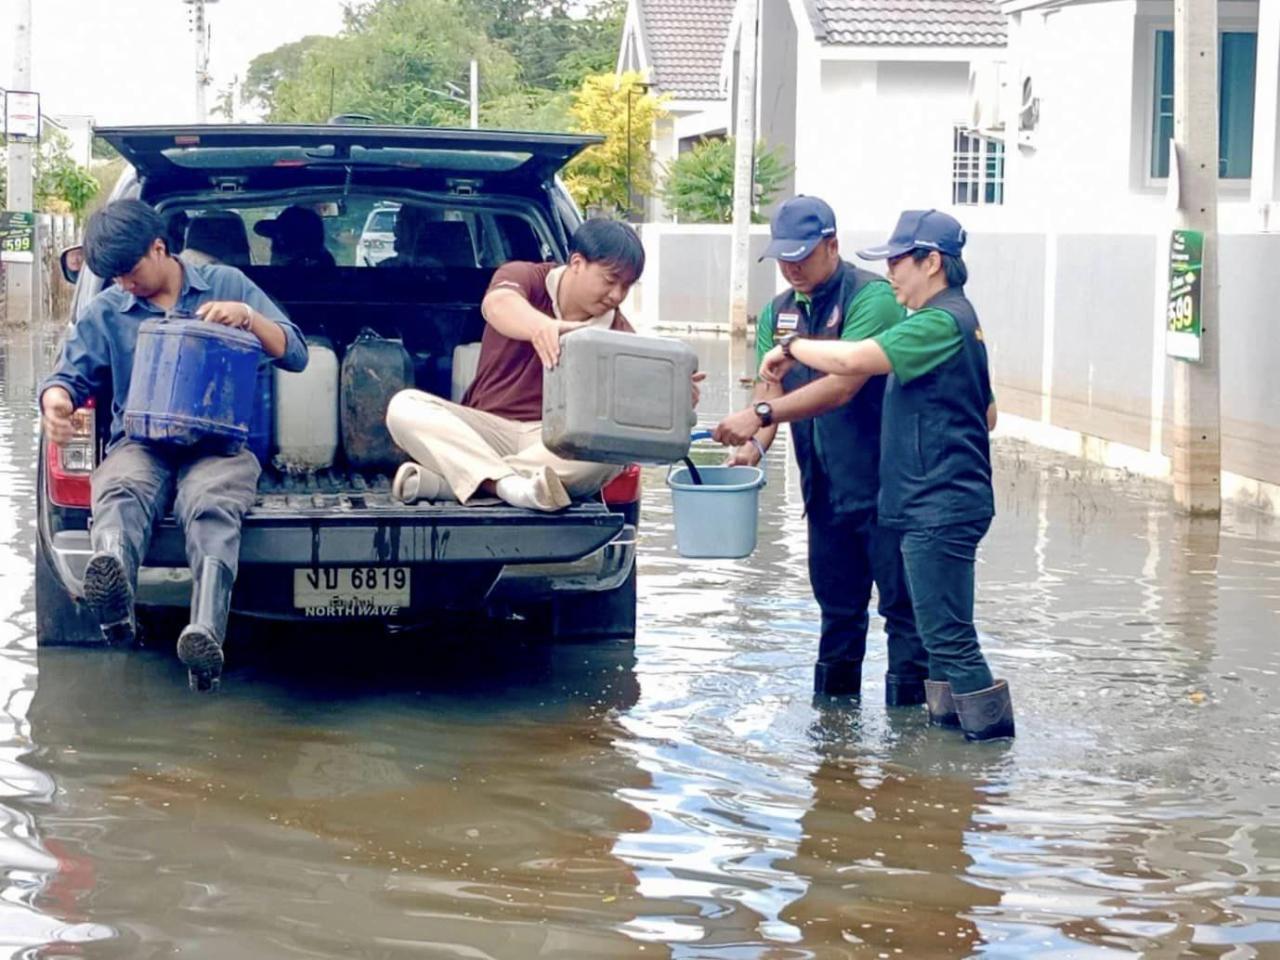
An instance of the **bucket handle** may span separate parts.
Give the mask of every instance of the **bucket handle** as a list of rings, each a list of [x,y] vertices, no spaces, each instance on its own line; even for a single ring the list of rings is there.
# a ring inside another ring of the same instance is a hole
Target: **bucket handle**
[[[693,462],[690,456],[684,456],[680,461],[686,466],[693,484],[700,486],[703,482],[700,474],[696,466]],[[691,433],[690,438],[691,443],[701,440],[712,439],[712,432],[708,430],[699,430]],[[672,464],[668,469],[668,480],[670,479]]]

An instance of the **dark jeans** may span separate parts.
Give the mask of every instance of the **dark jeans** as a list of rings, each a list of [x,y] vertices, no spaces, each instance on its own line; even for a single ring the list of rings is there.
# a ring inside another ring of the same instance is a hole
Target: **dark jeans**
[[[980,647],[973,621],[974,599],[974,575],[977,545],[990,527],[990,518],[977,521],[916,530],[886,531],[897,541],[910,589],[916,622],[928,654],[930,679],[948,681],[954,693],[969,693],[993,686],[992,674]]]
[[[174,513],[185,534],[187,560],[194,574],[206,556],[223,561],[234,573],[238,566],[242,519],[255,500],[260,464],[247,448],[234,455],[207,455],[194,451],[171,452],[127,439],[112,449],[92,475],[92,510],[91,543],[96,551],[102,531],[115,527],[121,531],[127,553],[125,560],[135,587],[138,567],[145,557],[155,523],[173,501]]]
[[[847,513],[808,515],[810,583],[821,611],[821,629],[818,664],[861,663],[865,654],[869,618],[868,611],[873,579],[879,591],[879,613],[885,621],[888,644],[888,673],[905,678],[926,676],[928,659],[912,614],[912,602],[896,541],[875,523],[875,509]]]

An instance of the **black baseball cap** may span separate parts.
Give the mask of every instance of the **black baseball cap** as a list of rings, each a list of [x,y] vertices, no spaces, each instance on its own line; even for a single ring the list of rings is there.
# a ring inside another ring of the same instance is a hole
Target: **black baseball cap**
[[[283,238],[291,240],[300,245],[324,245],[324,228],[322,219],[316,211],[308,207],[300,205],[290,205],[283,210],[273,219],[261,220],[254,224],[254,233],[275,240]]]

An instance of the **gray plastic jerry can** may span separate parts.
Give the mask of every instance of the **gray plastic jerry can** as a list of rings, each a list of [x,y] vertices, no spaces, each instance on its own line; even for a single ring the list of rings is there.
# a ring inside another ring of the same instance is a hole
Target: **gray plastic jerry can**
[[[554,369],[544,372],[542,438],[548,449],[565,458],[616,463],[668,463],[686,456],[690,443],[690,431],[695,422],[690,379],[699,365],[694,350],[681,341],[586,327],[562,337],[560,362]]]

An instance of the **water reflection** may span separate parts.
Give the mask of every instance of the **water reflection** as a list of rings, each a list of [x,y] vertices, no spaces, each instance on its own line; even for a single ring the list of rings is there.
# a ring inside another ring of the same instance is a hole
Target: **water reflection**
[[[192,699],[168,654],[35,650],[32,603],[34,384],[51,359],[53,339],[41,333],[0,342],[0,947],[28,957],[244,956],[689,957],[702,958],[1280,956],[1280,560],[1280,529],[1253,516],[1229,514],[1222,527],[1173,517],[1167,490],[1013,444],[997,443],[998,518],[980,554],[977,618],[993,663],[1015,689],[1020,737],[1011,745],[970,746],[911,711],[887,713],[882,704],[883,636],[874,620],[862,707],[811,701],[809,690],[817,634],[798,489],[783,434],[768,458],[756,554],[742,561],[682,562],[674,553],[671,509],[660,471],[647,471],[642,538],[640,632],[635,645],[565,647],[472,625],[372,642],[358,633],[279,638],[237,655],[237,673],[221,698]],[[745,403],[750,352],[722,340],[700,340],[708,420]]]
[[[809,777],[814,794],[801,822],[802,840],[787,867],[805,880],[806,891],[782,916],[801,932],[806,944],[847,944],[850,955],[947,958],[972,956],[984,942],[974,916],[1001,901],[1001,892],[974,871],[975,861],[967,848],[976,832],[1001,829],[996,825],[974,823],[974,811],[989,801],[991,788],[980,775],[958,774],[944,766],[915,768],[860,751],[857,739],[844,740],[845,732],[829,723],[820,723],[819,765]]]
[[[633,707],[639,694],[631,650],[613,646],[593,650],[506,650],[507,663],[479,682],[468,663],[454,663],[427,677],[404,662],[393,673],[333,660],[348,679],[342,696],[264,665],[225,697],[196,703],[182,691],[169,658],[157,655],[47,651],[39,656],[39,689],[28,710],[35,749],[24,762],[65,789],[55,797],[27,796],[15,805],[39,824],[43,849],[58,851],[56,870],[31,905],[63,919],[86,914],[113,928],[120,943],[178,946],[195,937],[224,955],[260,956],[312,951],[338,956],[362,944],[385,944],[387,957],[414,947],[490,956],[533,956],[569,937],[586,956],[628,955],[627,941],[611,930],[635,912],[635,873],[610,852],[618,835],[648,825],[618,794],[648,782],[614,747],[616,712]]]

